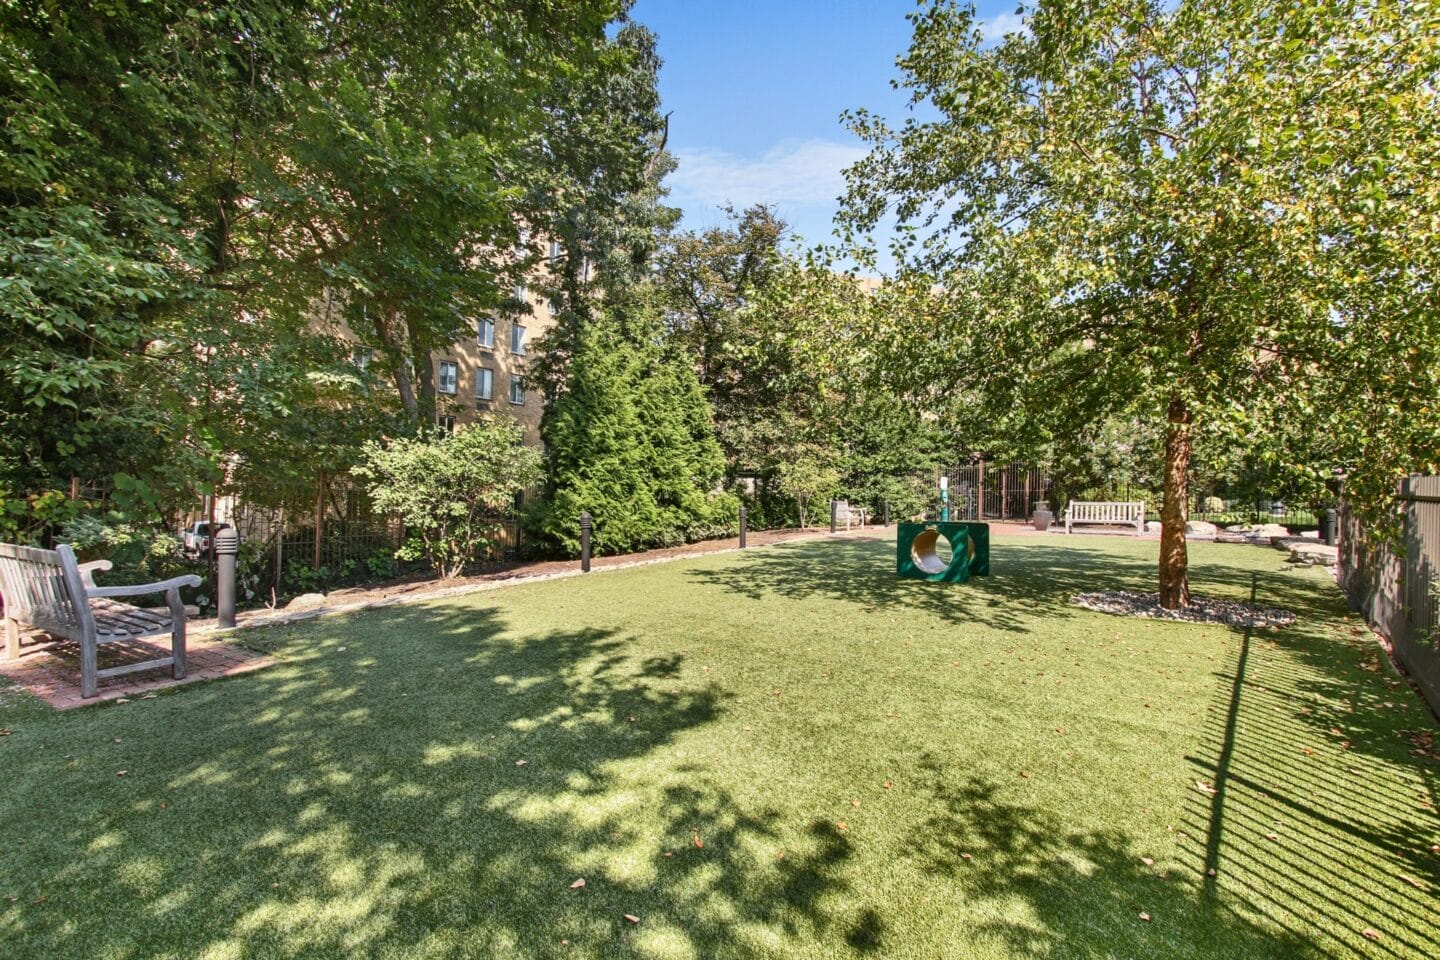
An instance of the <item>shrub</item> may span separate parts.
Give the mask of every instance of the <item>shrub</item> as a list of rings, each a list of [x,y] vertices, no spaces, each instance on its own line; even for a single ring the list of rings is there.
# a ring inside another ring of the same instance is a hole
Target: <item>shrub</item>
[[[825,450],[817,445],[799,445],[792,450],[791,456],[778,466],[777,478],[781,491],[795,500],[802,526],[808,525],[815,505],[824,498],[833,495],[840,483],[840,476]]]
[[[363,447],[361,462],[352,472],[366,483],[376,509],[400,514],[412,536],[394,555],[401,560],[426,559],[442,577],[458,576],[477,549],[491,543],[499,527],[498,513],[510,507],[517,492],[540,482],[540,453],[523,444],[523,427],[511,417],[484,417],[452,434],[440,432],[428,436],[393,440],[387,445],[372,440]]]

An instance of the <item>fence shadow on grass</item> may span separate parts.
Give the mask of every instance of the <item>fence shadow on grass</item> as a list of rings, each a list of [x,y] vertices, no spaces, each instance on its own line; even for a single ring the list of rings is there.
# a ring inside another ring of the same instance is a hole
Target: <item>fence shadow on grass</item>
[[[1245,632],[1229,663],[1218,673],[1200,752],[1189,758],[1196,775],[1195,789],[1188,793],[1181,838],[1192,867],[1203,870],[1206,901],[1252,903],[1291,935],[1335,956],[1358,951],[1392,957],[1433,956],[1440,947],[1440,913],[1432,892],[1440,888],[1440,859],[1425,848],[1440,831],[1435,812],[1437,773],[1434,763],[1410,759],[1398,703],[1421,724],[1429,723],[1411,692],[1400,685],[1389,702],[1376,693],[1382,679],[1364,674],[1378,669],[1378,649],[1371,644],[1349,644],[1339,632],[1303,622],[1275,636]],[[1290,890],[1291,899],[1261,898],[1259,889]],[[1258,597],[1262,579],[1256,576],[1252,589]]]
[[[1202,896],[1197,872],[1178,870],[1161,852],[1137,849],[1135,841],[1122,830],[1082,826],[1084,817],[1062,818],[1050,810],[1026,803],[1019,787],[1002,784],[957,767],[935,754],[921,758],[919,784],[933,813],[918,831],[911,854],[927,871],[957,885],[956,895],[982,917],[981,936],[1001,942],[1015,955],[1035,958],[1089,956],[1081,944],[1107,943],[1112,957],[1198,956],[1254,960],[1318,956],[1301,936],[1291,933],[1277,934]]]

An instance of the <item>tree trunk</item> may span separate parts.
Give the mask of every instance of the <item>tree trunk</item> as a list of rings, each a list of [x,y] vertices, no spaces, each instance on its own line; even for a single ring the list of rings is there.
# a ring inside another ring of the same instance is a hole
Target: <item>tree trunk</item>
[[[407,417],[414,421],[419,420],[419,410],[410,370],[404,362],[406,351],[402,347],[396,335],[397,322],[396,311],[390,308],[385,308],[383,314],[377,311],[375,330],[377,337],[392,367],[394,381]]]
[[[1169,403],[1165,450],[1164,497],[1161,511],[1162,531],[1159,564],[1159,594],[1161,606],[1166,609],[1179,609],[1189,604],[1188,559],[1185,530],[1188,517],[1188,473],[1192,449],[1192,412],[1181,397],[1173,397]]]

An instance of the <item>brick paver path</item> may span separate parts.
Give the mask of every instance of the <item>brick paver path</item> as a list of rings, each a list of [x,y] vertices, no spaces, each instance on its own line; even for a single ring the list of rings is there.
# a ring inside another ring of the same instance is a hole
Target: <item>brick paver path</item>
[[[14,660],[0,660],[0,674],[16,682],[57,709],[65,709],[96,703],[141,697],[163,688],[257,670],[277,662],[272,657],[228,643],[217,637],[191,637],[187,645],[187,677],[176,681],[167,666],[101,681],[98,697],[82,699],[80,690],[79,645],[72,641],[22,643],[20,658]],[[98,653],[100,669],[169,655],[168,636],[157,643],[134,641],[101,644]]]

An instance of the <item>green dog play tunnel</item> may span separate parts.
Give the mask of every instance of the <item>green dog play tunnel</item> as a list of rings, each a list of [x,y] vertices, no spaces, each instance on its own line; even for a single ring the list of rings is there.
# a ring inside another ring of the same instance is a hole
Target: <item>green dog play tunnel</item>
[[[897,575],[901,577],[953,583],[964,582],[972,575],[989,575],[989,524],[941,521],[928,523],[902,523],[898,525],[897,546]]]

